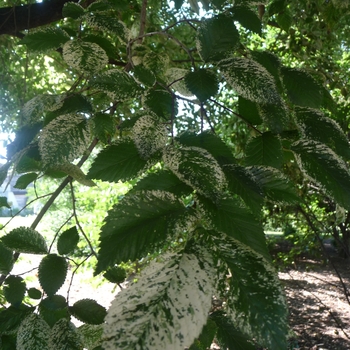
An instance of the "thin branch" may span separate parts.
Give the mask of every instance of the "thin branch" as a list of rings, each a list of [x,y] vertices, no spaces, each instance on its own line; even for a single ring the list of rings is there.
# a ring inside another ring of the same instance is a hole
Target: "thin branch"
[[[142,38],[145,32],[146,26],[147,8],[147,6],[148,0],[143,0],[142,3],[140,18],[140,22],[139,37],[139,41],[138,39],[139,44],[142,44]]]
[[[69,183],[72,179],[69,175],[62,182],[57,189],[56,189],[40,211],[30,227],[31,229],[35,229],[38,225],[44,216],[56,199],[63,190]],[[85,155],[81,158],[77,165],[77,166],[81,167],[85,162],[88,158],[92,151],[94,149],[98,142],[98,138],[95,138],[90,145],[87,150]],[[0,286],[2,285],[7,276],[7,274],[2,274],[0,277]],[[19,252],[15,252],[13,256],[13,260],[15,263],[18,259],[20,254]]]
[[[262,134],[262,132],[255,127],[255,126],[250,123],[242,116],[238,113],[237,113],[231,109],[227,107],[219,102],[213,99],[210,99],[210,101],[227,111],[236,116],[244,122],[251,128],[253,129],[260,134]]]
[[[76,200],[74,192],[74,188],[71,180],[70,182],[70,189],[72,198],[73,212],[74,217],[77,225],[90,248],[92,254],[97,258],[97,254],[94,249],[91,242],[90,241],[83,229],[78,218],[77,214],[76,205],[75,206]]]

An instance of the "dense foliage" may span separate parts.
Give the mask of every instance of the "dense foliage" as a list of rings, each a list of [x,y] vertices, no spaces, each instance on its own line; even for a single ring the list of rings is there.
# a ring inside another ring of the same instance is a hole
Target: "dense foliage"
[[[263,214],[269,208],[291,206],[303,209],[310,195],[330,199],[340,212],[350,211],[350,150],[344,120],[339,117],[347,107],[339,83],[340,75],[331,81],[328,76],[333,68],[324,66],[323,41],[329,45],[328,32],[336,26],[335,16],[346,16],[349,6],[340,1],[329,1],[327,12],[320,11],[320,1],[301,1],[302,6],[295,7],[282,0],[261,2],[247,1],[142,1],[105,0],[81,2],[51,1],[63,7],[53,22],[34,23],[19,29],[8,26],[1,39],[2,74],[1,95],[4,130],[15,129],[15,140],[7,146],[7,162],[0,170],[1,180],[20,174],[15,187],[24,188],[44,182],[46,178],[63,178],[30,227],[19,227],[1,236],[0,247],[1,294],[0,333],[3,348],[40,349],[206,349],[215,338],[223,349],[254,349],[256,345],[272,349],[286,349],[288,332],[286,303],[265,242]],[[68,266],[76,259],[92,260],[95,275],[103,274],[111,283],[121,284],[125,278],[124,263],[133,262],[143,266],[137,280],[118,294],[108,311],[92,299],[83,299],[71,304],[68,298],[57,293],[67,277]],[[92,218],[97,215],[96,207],[80,198],[77,192],[96,185],[96,197],[106,202],[104,223],[100,229],[98,247],[89,234],[77,208],[82,205]],[[72,204],[62,210],[71,213],[56,226],[56,234],[50,241],[37,231],[37,224],[66,187]],[[20,254],[38,254],[43,256],[37,271],[38,288],[28,288],[24,277],[10,273]],[[312,35],[315,21],[322,29],[319,49],[312,39],[300,42],[297,36]],[[129,183],[127,192],[121,197],[100,182]],[[35,15],[36,7],[27,6],[18,16]],[[346,42],[340,39],[334,51],[339,55]],[[73,316],[84,323],[77,329],[71,321]],[[90,163],[86,173],[81,168],[88,159]],[[286,36],[291,46],[282,50]],[[298,10],[302,13],[295,22],[293,16]],[[219,308],[214,307],[216,300],[222,301]],[[311,70],[321,65],[320,73]]]

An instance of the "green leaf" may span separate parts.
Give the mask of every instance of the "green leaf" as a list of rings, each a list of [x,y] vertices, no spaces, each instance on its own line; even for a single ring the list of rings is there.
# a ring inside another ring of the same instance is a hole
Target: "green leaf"
[[[97,346],[101,345],[102,339],[101,341],[103,330],[103,329],[102,325],[96,325],[82,324],[84,325],[80,326],[77,330],[83,340],[84,348],[89,349],[95,350]]]
[[[133,141],[129,139],[123,139],[117,143],[106,148],[99,153],[93,163],[87,175],[89,179],[98,179],[111,182],[125,181],[138,176],[144,171],[148,163],[140,155]]]
[[[337,122],[327,117],[321,112],[313,109],[305,108],[296,108],[296,115],[299,128],[302,134],[305,139],[309,138],[311,139],[325,144],[329,147],[336,153],[345,159],[350,161],[350,149],[348,139],[346,135]]]
[[[29,156],[31,152],[29,151],[24,155],[23,155],[19,161],[16,166],[16,171],[18,174],[31,172],[40,171],[41,171],[41,165],[39,160],[34,158],[40,158],[35,156],[39,155],[40,154],[33,155],[33,157]],[[38,151],[37,147],[33,147],[32,151]]]
[[[25,227],[19,227],[14,229],[9,233],[1,238],[2,243],[8,248],[16,251],[21,253],[38,254],[46,254],[48,250],[44,237],[38,232],[32,229]]]
[[[289,30],[293,22],[293,17],[292,13],[287,9],[289,8],[285,8],[284,10],[277,15],[276,20],[279,25],[282,29],[288,33],[289,33]]]
[[[69,254],[73,252],[77,246],[77,245],[79,241],[79,234],[77,230],[76,226],[74,226],[70,228],[61,233],[57,241],[57,250],[60,255]]]
[[[300,199],[293,184],[283,173],[278,170],[274,168],[268,167],[252,167],[248,168],[250,173],[252,174],[255,180],[263,191],[263,192],[267,199],[275,203],[283,204],[295,204],[300,202]]]
[[[66,278],[68,267],[66,259],[62,257],[55,254],[48,254],[42,259],[40,263],[38,272],[40,285],[48,296],[51,296],[55,294],[63,284]]]
[[[250,208],[252,213],[257,216],[260,214],[264,199],[262,190],[250,172],[245,168],[241,166],[232,164],[224,167],[224,172],[226,176],[228,182],[229,188],[234,194],[238,194],[244,201],[246,205]]]
[[[24,298],[26,290],[26,286],[25,282],[23,278],[19,276],[15,276],[11,275],[12,276],[7,277],[4,282],[3,292],[6,299],[12,305],[16,306],[20,305],[22,301]]]
[[[253,125],[258,125],[262,124],[262,120],[259,113],[258,107],[256,103],[239,96],[238,101],[238,110],[240,115],[244,120]]]
[[[69,17],[74,19],[78,19],[80,17],[84,15],[85,11],[83,7],[79,4],[72,2],[68,2],[63,5],[62,13],[63,17]]]
[[[81,350],[83,347],[83,345],[81,337],[73,323],[68,320],[64,318],[59,320],[58,320],[51,330],[49,342],[49,349],[58,349]]]
[[[217,327],[217,331],[216,338],[220,347],[224,349],[245,350],[255,350],[256,347],[249,338],[235,327],[235,323],[221,310],[213,312],[210,316],[210,320],[214,321]]]
[[[174,117],[177,113],[177,103],[175,98],[169,92],[165,90],[155,89],[150,89],[144,97],[143,103],[154,113],[159,117],[169,121],[173,115]]]
[[[227,315],[232,323],[241,331],[252,339],[255,338],[259,344],[270,349],[286,349],[287,345],[286,338],[288,333],[287,314],[287,306],[283,296],[283,291],[278,279],[277,273],[272,265],[253,250],[244,245],[238,241],[228,236],[224,235],[220,232],[216,236],[212,235],[217,257],[222,264],[226,265],[232,276],[227,280],[225,275],[225,285],[229,284],[229,288],[226,287],[224,292],[227,299]]]
[[[56,170],[60,172],[63,172],[71,177],[82,185],[92,187],[97,185],[92,181],[93,180],[88,179],[80,167],[74,164],[70,163],[67,162],[59,165],[54,168],[50,169],[52,170]]]
[[[7,197],[0,197],[0,207],[6,207],[10,209],[11,207],[8,202]]]
[[[54,167],[65,163],[74,161],[76,158],[81,157],[84,152],[88,147],[90,139],[90,132],[86,118],[77,114],[69,114],[65,115],[62,115],[52,121],[42,129],[41,135],[39,141],[39,148],[43,162],[46,167]]]
[[[262,165],[269,166],[277,168],[281,168],[283,163],[283,157],[282,146],[280,138],[276,135],[270,132],[265,132],[249,140],[249,141],[246,147],[246,153],[245,164],[249,166],[250,165]]]
[[[33,313],[26,317],[22,322],[18,330],[17,335],[17,344],[16,349],[21,350],[31,349],[32,350],[49,350],[48,342],[50,335],[50,327],[41,316]]]
[[[134,67],[133,71],[135,79],[141,84],[145,85],[147,87],[152,87],[156,82],[156,77],[154,73],[150,70],[142,65],[138,65]]]
[[[22,304],[19,306],[11,306],[7,308],[0,311],[0,332],[2,333],[16,331],[22,320],[24,320],[27,315],[32,313],[34,310],[34,308],[29,307]]]
[[[232,198],[225,198],[219,199],[214,203],[204,197],[198,196],[198,207],[203,220],[206,220],[211,228],[224,233],[240,242],[251,249],[255,251],[268,260],[271,259],[267,249],[264,232],[259,222],[246,208],[241,205],[239,201]]]
[[[211,307],[211,300],[214,289],[214,278],[215,274],[210,255],[202,246],[195,246],[196,252],[179,254],[169,253],[164,254],[158,262],[153,262],[143,270],[138,282],[117,294],[108,312],[104,329],[104,339],[103,346],[107,348],[124,349],[168,349],[170,344],[173,349],[182,349],[190,345],[200,333],[204,324],[206,324],[208,313]]]
[[[252,10],[248,7],[244,5],[237,5],[230,9],[232,13],[233,19],[234,21],[238,21],[242,26],[251,31],[257,34],[261,35],[261,22],[256,12]]]
[[[29,50],[36,52],[46,52],[50,50],[55,50],[60,47],[70,39],[68,34],[63,30],[57,27],[48,27],[36,32],[32,34],[27,34],[19,43],[19,45],[26,45]]]
[[[39,290],[33,287],[31,289],[30,287],[27,291],[28,296],[32,299],[38,300],[41,299],[42,295],[42,292]]]
[[[127,43],[129,35],[128,30],[124,23],[118,21],[113,13],[109,14],[105,13],[92,12],[87,18],[87,25],[90,27],[95,28],[103,32],[107,31],[113,34],[116,34],[123,43]]]
[[[171,193],[158,191],[146,191],[139,193],[126,196],[114,207],[109,211],[100,235],[100,248],[98,256],[98,262],[96,270],[96,274],[117,263],[130,260],[133,261],[152,251],[162,244],[169,235],[175,236],[181,224],[186,226],[186,210],[182,203]]]
[[[181,134],[177,139],[182,145],[197,147],[202,148],[208,151],[217,161],[221,166],[228,164],[231,164],[236,162],[233,156],[232,151],[218,136],[214,134],[210,131],[205,131],[198,134],[188,131]]]
[[[20,176],[17,180],[14,186],[15,188],[22,189],[26,189],[28,185],[37,179],[38,175],[37,173],[27,173],[27,174]]]
[[[111,69],[100,74],[90,80],[90,84],[95,88],[100,90],[106,93],[111,99],[116,100],[122,101],[124,100],[138,97],[142,91],[142,87],[137,83],[133,77],[126,72],[118,69]]]
[[[186,73],[185,79],[186,87],[198,98],[200,102],[203,102],[215,95],[218,91],[219,86],[218,85],[218,80],[215,74],[210,70],[202,68],[204,69],[199,69],[192,72]]]
[[[92,119],[93,127],[93,131],[97,138],[103,142],[104,143],[108,143],[112,138],[115,135],[117,127],[116,123],[116,119],[113,115],[109,114],[101,113],[96,113]]]
[[[281,133],[286,130],[290,130],[290,122],[288,109],[282,99],[278,104],[267,104],[259,106],[259,113],[262,118],[266,124],[273,133]]]
[[[136,192],[144,190],[156,190],[169,192],[179,197],[183,195],[188,195],[192,193],[193,189],[180,180],[176,175],[171,172],[167,170],[160,170],[159,172],[147,174],[147,176],[139,180],[131,191]]]
[[[191,346],[188,350],[205,350],[211,347],[214,338],[217,331],[217,327],[215,323],[215,322],[210,319],[208,319],[202,330],[200,335],[199,336]]]
[[[234,57],[220,61],[219,66],[227,82],[235,91],[238,95],[253,102],[264,104],[281,104],[281,98],[278,92],[274,78],[266,69],[266,68],[251,59],[239,57]]]
[[[203,195],[209,197],[215,197],[224,187],[226,183],[225,177],[221,167],[213,156],[205,149],[197,147],[183,147],[178,149],[170,147],[163,153],[163,159],[166,166],[182,181]]]
[[[350,174],[346,163],[328,147],[322,143],[310,140],[300,140],[292,145],[291,149],[295,154],[297,161],[299,165],[306,175],[318,183],[325,192],[335,199],[336,202],[348,210],[350,210]]]
[[[107,279],[109,282],[119,284],[125,281],[126,277],[126,272],[124,268],[118,266],[114,266],[106,271],[107,272],[103,274],[103,277]]]
[[[199,53],[204,61],[216,61],[221,59],[234,50],[239,46],[239,34],[234,24],[232,17],[224,15],[221,15],[202,21],[197,33],[197,46]]]
[[[314,78],[306,72],[296,68],[291,68],[283,67],[281,71],[282,72],[283,82],[289,99],[292,103],[296,105],[305,107],[318,108],[322,106],[323,100],[323,96],[321,88]]]
[[[68,306],[66,300],[63,296],[59,295],[53,295],[42,300],[39,305],[39,310],[40,316],[42,316],[44,320],[48,323],[50,327],[53,327],[55,323],[59,320],[63,318],[67,319],[71,318],[68,312]]]
[[[95,43],[89,42],[85,42],[78,40],[71,40],[64,44],[63,49],[63,58],[66,63],[71,67],[88,76],[88,75],[96,73],[103,69],[107,65],[108,61],[108,57],[106,53],[100,46]]]
[[[85,323],[95,325],[102,324],[107,313],[106,309],[94,300],[90,299],[81,299],[73,304],[73,306],[69,308],[71,314],[79,320]]]
[[[8,249],[3,243],[4,242],[0,241],[0,273],[6,275],[12,270],[14,263],[13,254],[12,250]]]
[[[139,153],[143,159],[148,159],[158,151],[163,149],[166,145],[168,140],[168,132],[164,124],[164,122],[160,122],[157,118],[151,115],[144,115],[139,118],[135,123],[132,130],[132,138],[137,148]]]

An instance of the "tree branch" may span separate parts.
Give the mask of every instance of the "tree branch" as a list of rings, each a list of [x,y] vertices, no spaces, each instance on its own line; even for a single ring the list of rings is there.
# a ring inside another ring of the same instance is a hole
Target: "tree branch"
[[[78,0],[50,0],[39,3],[31,4],[20,6],[10,7],[4,8],[0,8],[0,35],[5,34],[22,37],[21,31],[30,29],[49,24],[63,18],[62,11],[64,4],[71,1],[78,2]]]

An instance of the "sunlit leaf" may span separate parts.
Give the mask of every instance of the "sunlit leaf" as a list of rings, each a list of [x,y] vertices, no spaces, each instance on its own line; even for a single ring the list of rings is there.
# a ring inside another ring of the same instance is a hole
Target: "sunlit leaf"
[[[213,291],[215,274],[210,257],[206,250],[200,246],[196,246],[196,252],[179,254],[169,253],[163,255],[159,262],[154,262],[148,267],[144,269],[137,283],[132,285],[128,289],[118,293],[107,315],[104,330],[104,347],[117,350],[128,349],[165,349],[170,346],[175,349],[182,349],[190,345],[200,333],[203,326],[207,321],[207,316],[211,306],[211,300]],[[134,322],[136,316],[138,322]],[[133,303],[128,302],[132,299]]]
[[[73,323],[66,319],[60,319],[52,328],[50,333],[49,346],[50,349],[62,349],[77,350],[81,350],[83,346],[81,337]]]
[[[100,246],[96,274],[117,263],[130,260],[132,261],[141,257],[162,244],[170,234],[174,237],[178,232],[179,228],[191,223],[186,222],[186,210],[182,203],[171,193],[159,191],[146,191],[127,196],[109,211],[100,235]]]
[[[26,317],[22,322],[18,330],[17,337],[17,343],[16,349],[21,350],[31,349],[36,350],[49,350],[48,342],[49,340],[51,330],[48,324],[38,315],[33,313]]]

